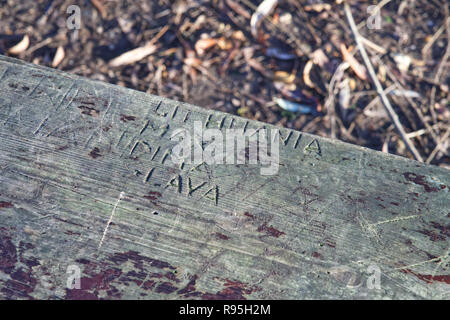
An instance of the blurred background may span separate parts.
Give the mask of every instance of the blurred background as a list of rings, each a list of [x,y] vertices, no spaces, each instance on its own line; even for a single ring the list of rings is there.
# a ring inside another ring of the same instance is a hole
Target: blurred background
[[[28,1],[0,0],[0,54],[12,56],[26,61],[161,96],[198,105],[204,108],[218,110],[248,118],[341,140],[374,149],[415,159],[389,118],[368,75],[345,14],[342,0],[325,1],[317,0],[138,0],[130,1],[108,0],[38,0]],[[378,79],[398,116],[406,135],[425,162],[450,168],[448,149],[450,138],[449,78],[450,34],[449,2],[445,0],[402,0],[364,1],[348,2]]]

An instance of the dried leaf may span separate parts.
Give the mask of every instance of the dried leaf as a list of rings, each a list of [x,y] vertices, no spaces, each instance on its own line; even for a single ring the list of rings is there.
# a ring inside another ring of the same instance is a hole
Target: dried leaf
[[[286,26],[290,26],[292,23],[292,15],[288,12],[284,12],[286,13],[281,14],[279,18],[280,23],[286,25]]]
[[[238,2],[231,0],[227,0],[225,1],[228,6],[237,13],[247,19],[251,19],[251,16],[245,8],[241,6]]]
[[[329,63],[329,59],[328,58],[322,49],[316,49],[312,54],[312,56],[314,64],[318,65],[322,68],[326,68],[324,67]]]
[[[303,80],[305,84],[311,88],[315,88],[315,86],[313,82],[311,81],[310,77],[310,73],[313,66],[313,62],[314,61],[310,60],[306,63],[303,73]]]
[[[255,59],[251,58],[252,59],[246,59],[246,62],[253,68],[258,71],[262,74],[268,78],[273,78],[273,75],[271,71],[266,69],[260,62]]]
[[[199,56],[203,55],[208,49],[216,45],[217,44],[217,40],[212,38],[203,38],[205,39],[200,39],[196,42],[195,46],[195,50]]]
[[[421,96],[420,94],[414,91],[408,90],[403,90],[395,89],[389,92],[388,93],[388,94],[396,96],[403,96],[411,98],[420,98]]]
[[[188,57],[184,59],[184,62],[187,66],[196,67],[201,65],[201,60],[195,57]]]
[[[305,5],[305,11],[309,11],[322,12],[323,10],[327,11],[331,10],[331,5],[327,3],[314,3],[316,4]]]
[[[219,74],[221,75],[225,73],[225,72],[228,68],[230,64],[239,52],[239,50],[238,46],[231,50],[230,50],[227,56],[227,57],[219,69]]]
[[[241,30],[236,30],[238,31],[233,32],[232,38],[236,40],[243,41],[247,40],[246,39],[245,35],[244,34]]]
[[[274,81],[274,87],[282,93],[282,95],[290,99],[298,99],[298,97],[290,93],[297,90],[297,87],[295,83],[287,84],[283,82],[279,81]]]
[[[107,13],[105,8],[102,3],[98,0],[91,0],[92,3],[99,12],[102,18],[105,19],[107,17]]]
[[[65,52],[63,47],[61,46],[59,46],[56,51],[54,58],[52,62],[52,67],[55,68],[61,63],[65,56]]]
[[[264,0],[257,8],[251,18],[250,24],[253,37],[258,38],[258,30],[262,21],[266,16],[270,15],[277,5],[278,4],[278,0]]]
[[[223,37],[222,37],[217,40],[217,44],[220,49],[225,51],[230,50],[233,46],[232,42]]]
[[[367,70],[365,66],[359,63],[349,51],[344,44],[341,44],[341,52],[345,61],[349,63],[350,66],[357,76],[362,80],[366,81],[368,77],[367,74]]]
[[[356,82],[354,78],[350,78],[352,79],[349,79],[349,85],[351,90],[354,91],[356,88]]]
[[[285,52],[280,49],[275,47],[271,47],[266,50],[266,54],[267,56],[276,58],[282,60],[292,60],[297,58],[298,57],[294,54],[290,54],[292,53]]]
[[[152,54],[157,50],[157,46],[152,44],[153,43],[147,43],[146,45],[129,51],[113,59],[108,63],[112,67],[116,67],[120,66],[134,63],[139,61]]]
[[[21,41],[9,49],[8,52],[10,54],[17,55],[25,51],[28,47],[30,43],[30,41],[28,35],[24,35],[24,36]]]
[[[275,99],[275,102],[283,109],[291,112],[305,114],[309,114],[313,112],[313,109],[309,106],[292,102],[281,98],[277,98],[279,99]]]
[[[242,52],[244,56],[245,60],[251,59],[253,56],[255,51],[255,47],[246,47],[242,49]]]
[[[350,80],[346,79],[340,83],[339,88],[339,102],[340,110],[344,120],[346,120],[348,112],[350,108],[350,103],[351,93],[349,81]]]
[[[388,136],[385,140],[382,147],[382,152],[387,153],[389,153],[389,148],[390,136]]]
[[[249,108],[247,107],[241,107],[237,110],[237,114],[242,117],[246,115],[245,114],[249,111]]]
[[[306,103],[309,105],[315,106],[319,106],[319,102],[316,98],[308,96],[302,93],[302,91],[294,84],[287,85],[283,83],[279,82],[274,82],[274,85],[277,90],[279,90],[284,97],[290,100],[294,100],[299,102]]]
[[[412,60],[410,56],[400,54],[396,54],[393,58],[397,65],[397,67],[400,71],[405,72],[407,72],[412,62]]]
[[[292,84],[294,81],[296,76],[297,75],[293,73],[289,73],[285,71],[276,71],[274,74],[274,81],[280,81],[288,84]]]

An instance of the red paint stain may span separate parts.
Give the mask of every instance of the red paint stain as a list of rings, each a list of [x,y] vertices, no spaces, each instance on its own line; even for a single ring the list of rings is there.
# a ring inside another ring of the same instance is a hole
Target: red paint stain
[[[35,287],[37,284],[37,280],[31,276],[31,274],[32,273],[23,271],[21,267],[18,270],[11,274],[11,279],[14,280],[9,283],[14,285],[16,290],[21,291],[25,295],[27,295],[33,292]]]
[[[331,240],[326,240],[325,243],[326,245],[332,248],[336,248],[336,242]]]
[[[429,237],[431,241],[435,242],[436,241],[444,241],[447,239],[443,236],[438,234],[434,231],[423,229],[425,230],[419,230],[418,232],[425,235]]]
[[[245,212],[244,215],[252,219],[255,219],[255,216],[249,213],[250,212]]]
[[[119,265],[128,261],[133,262],[134,266],[139,269],[143,269],[143,265],[146,261],[150,266],[162,269],[166,268],[168,269],[175,270],[176,268],[168,263],[160,260],[147,257],[141,255],[137,252],[132,250],[124,253],[116,253],[110,258],[114,263]]]
[[[148,196],[144,196],[144,198],[151,200],[156,200],[163,195],[159,192],[155,191],[151,191]]]
[[[190,280],[186,286],[182,289],[177,292],[179,294],[186,294],[192,292],[193,292],[197,289],[195,287],[198,276],[196,275],[194,275]]]
[[[136,117],[135,116],[131,116],[122,114],[120,118],[121,121],[124,122],[131,121],[135,121],[136,119]]]
[[[93,293],[88,292],[83,290],[71,289],[66,289],[66,297],[64,297],[68,300],[99,300],[99,298]]]
[[[409,273],[414,275],[421,280],[422,280],[428,283],[431,283],[435,281],[439,282],[443,282],[447,284],[450,284],[450,275],[431,275],[419,274],[414,272],[409,269],[405,269],[407,270],[402,270],[402,272],[407,273]]]
[[[415,173],[408,172],[403,174],[405,178],[405,179],[418,185],[419,185],[423,186],[426,192],[435,192],[439,191],[439,188],[435,187],[431,187],[425,180],[425,176],[415,174]]]
[[[216,238],[223,240],[228,240],[231,238],[223,234],[216,232],[218,233],[215,233]]]
[[[441,234],[442,234],[448,237],[449,235],[450,237],[450,225],[443,226],[436,222],[431,221],[430,223],[434,228],[439,230]]]
[[[177,290],[178,288],[172,285],[172,284],[168,282],[164,282],[157,286],[155,290],[156,293],[160,293],[169,294]]]
[[[224,282],[224,286],[225,288],[215,294],[207,293],[202,294],[202,299],[211,300],[246,300],[245,296],[254,292],[260,290],[260,288],[250,287],[246,284],[239,281],[235,281],[227,279],[222,279]]]
[[[18,259],[17,254],[16,248],[12,241],[10,237],[5,236],[1,236],[0,239],[0,271],[1,271],[8,274],[13,270],[16,263]]]
[[[82,105],[82,106],[77,107],[81,110],[80,111],[82,114],[94,117],[98,117],[99,113],[99,111],[94,108]]]
[[[102,156],[100,153],[100,152],[99,148],[95,147],[89,154],[91,157],[95,159]]]
[[[0,208],[9,208],[13,207],[13,204],[10,202],[0,201]]]
[[[278,230],[271,226],[267,226],[267,225],[265,222],[264,224],[258,227],[257,231],[260,232],[264,232],[270,236],[276,237],[277,238],[286,233],[283,232]]]
[[[146,289],[144,290],[149,290],[153,289],[154,285],[155,287],[156,282],[152,280],[148,280],[143,283],[142,288]]]

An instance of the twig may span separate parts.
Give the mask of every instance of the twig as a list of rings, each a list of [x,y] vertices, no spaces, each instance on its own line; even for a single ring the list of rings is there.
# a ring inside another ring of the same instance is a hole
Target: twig
[[[412,98],[405,95],[404,94],[404,98],[407,100],[414,110],[419,118],[425,126],[426,128],[430,133],[432,139],[437,146],[439,143],[439,138],[434,129],[432,128],[423,114],[420,108],[417,104]],[[396,87],[403,91],[405,90],[405,89],[394,74],[393,73],[388,66],[385,65],[386,72],[389,77],[394,83]],[[384,65],[383,61],[377,56],[374,56],[374,60],[381,65]],[[389,93],[389,90],[384,91]]]
[[[434,78],[435,83],[436,81],[438,84],[442,73],[444,69],[444,65],[445,65],[450,56],[450,23],[449,10],[447,6],[445,6],[445,28],[447,35],[447,46],[446,51],[442,60],[438,67],[438,69]],[[436,96],[436,86],[433,86],[431,91],[430,106],[430,113],[432,114],[433,122],[435,123],[437,122],[437,118],[436,113],[434,109],[434,107]]]
[[[426,129],[421,129],[414,132],[412,132],[407,134],[408,138],[412,139],[428,133],[430,132],[429,129],[424,128]],[[434,125],[429,128],[432,129],[436,128],[440,126],[440,123],[438,123]]]
[[[35,51],[51,43],[55,40],[56,37],[50,37],[48,38],[47,38],[35,45],[29,48],[25,51],[25,55],[29,55]]]
[[[445,29],[445,28],[443,24],[438,30],[427,43],[423,48],[421,51],[422,57],[424,61],[426,56],[429,50],[434,44],[444,31]]]
[[[268,22],[270,26],[286,35],[288,38],[288,40],[295,44],[300,52],[304,55],[308,56],[311,52],[309,46],[305,46],[300,40],[300,39],[293,34],[292,30],[286,28],[274,23],[272,18],[269,16],[267,16],[263,18]],[[248,0],[241,0],[244,4],[253,10],[257,10],[257,6],[256,6]],[[314,30],[308,23],[304,24],[306,25],[311,33],[314,37],[316,42],[317,41],[321,39],[315,35]],[[301,8],[299,10],[301,13]]]
[[[336,128],[335,105],[334,99],[335,91],[335,83],[341,80],[344,74],[345,70],[349,68],[348,62],[342,62],[336,69],[330,81],[328,89],[328,96],[325,102],[324,106],[327,111],[330,122],[331,136],[332,140],[336,138]]]
[[[446,149],[446,146],[442,147],[442,146],[447,139],[449,138],[450,134],[450,128],[448,128],[446,132],[442,138],[440,140],[438,144],[428,157],[426,161],[427,164],[430,164],[432,160],[433,160],[438,152],[438,151]]]
[[[377,77],[374,69],[363,44],[358,30],[351,12],[349,4],[345,1],[344,6],[345,13],[356,42],[361,55],[363,59],[367,69],[370,77],[383,104],[390,118],[408,149],[413,155],[417,161],[423,162],[423,159],[413,144],[407,136],[405,131],[399,120],[398,116],[394,110],[387,97]]]
[[[376,5],[374,9],[370,13],[372,17],[378,14],[382,7],[383,7],[390,2],[392,1],[390,0],[382,0],[381,2]],[[357,26],[358,31],[362,26],[363,26],[367,23],[364,21]]]
[[[385,55],[387,52],[387,50],[382,47],[363,37],[361,37],[364,44],[371,49],[379,53],[380,54]]]
[[[98,0],[91,0],[91,2],[96,9],[97,9],[100,14],[103,20],[104,19],[107,17],[107,13],[105,8],[102,3]]]

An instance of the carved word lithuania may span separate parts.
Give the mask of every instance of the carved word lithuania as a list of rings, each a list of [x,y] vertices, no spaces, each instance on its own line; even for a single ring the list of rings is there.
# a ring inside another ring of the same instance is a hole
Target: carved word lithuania
[[[279,165],[279,129],[273,129],[269,130],[263,129],[249,129],[245,130],[241,129],[227,129],[224,131],[217,129],[204,129],[201,121],[195,121],[192,134],[189,130],[183,128],[175,129],[171,136],[171,140],[179,142],[172,149],[171,155],[173,163],[199,164],[203,163],[210,164],[245,164],[248,159],[248,164],[254,165],[267,166],[260,169],[261,175],[274,175],[278,173]],[[267,136],[270,132],[271,139],[269,152],[268,140]]]

